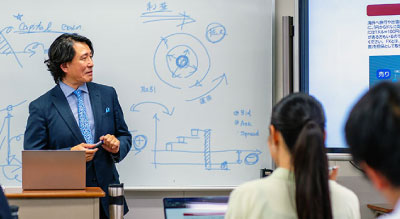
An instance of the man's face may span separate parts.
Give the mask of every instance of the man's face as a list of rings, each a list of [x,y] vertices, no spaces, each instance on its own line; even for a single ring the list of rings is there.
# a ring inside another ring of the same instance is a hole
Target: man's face
[[[73,46],[75,51],[75,55],[72,61],[61,65],[62,70],[66,73],[62,81],[68,85],[76,89],[83,84],[87,82],[91,82],[93,78],[93,66],[92,53],[89,47],[86,43],[75,42]]]

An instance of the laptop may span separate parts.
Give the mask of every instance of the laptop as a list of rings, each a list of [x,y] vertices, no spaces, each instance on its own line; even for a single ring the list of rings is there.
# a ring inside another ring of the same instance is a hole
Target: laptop
[[[165,219],[224,219],[225,214],[227,210],[229,196],[209,196],[205,197],[197,197],[175,198],[163,198],[164,211]]]
[[[41,190],[64,189],[85,189],[86,185],[86,166],[85,151],[53,150],[24,150],[22,153],[22,188],[25,190]]]

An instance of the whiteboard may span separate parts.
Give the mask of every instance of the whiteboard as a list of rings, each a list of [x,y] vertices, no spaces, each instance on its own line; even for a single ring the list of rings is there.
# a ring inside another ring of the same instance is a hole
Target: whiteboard
[[[3,0],[4,7],[0,7],[0,71],[2,82],[0,89],[0,164],[1,168],[0,183],[6,186],[21,186],[21,153],[29,103],[53,87],[54,82],[43,61],[47,58],[47,51],[54,39],[62,33],[78,33],[92,40],[94,47],[94,82],[113,86],[117,91],[126,121],[133,138],[132,149],[125,159],[117,165],[121,180],[127,188],[146,187],[220,187],[234,186],[249,180],[259,178],[261,168],[270,168],[272,163],[267,147],[269,117],[272,106],[273,83],[272,78],[273,26],[274,0],[260,0],[244,1],[240,0],[132,1],[125,0],[113,1],[84,1],[72,0],[65,3],[58,1],[33,1]]]

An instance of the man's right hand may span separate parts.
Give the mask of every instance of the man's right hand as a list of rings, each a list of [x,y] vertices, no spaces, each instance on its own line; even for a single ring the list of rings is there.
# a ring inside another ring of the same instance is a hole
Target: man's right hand
[[[85,155],[86,161],[87,162],[91,161],[94,157],[95,154],[98,150],[98,148],[93,149],[91,148],[95,147],[95,144],[91,144],[81,143],[81,144],[74,146],[71,149],[71,151],[85,151]]]

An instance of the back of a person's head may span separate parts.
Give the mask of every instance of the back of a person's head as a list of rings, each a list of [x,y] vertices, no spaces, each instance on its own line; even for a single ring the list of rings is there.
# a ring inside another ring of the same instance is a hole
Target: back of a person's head
[[[328,165],[324,140],[325,117],[323,108],[319,101],[313,97],[304,93],[295,93],[284,98],[273,107],[271,118],[271,123],[281,134],[291,155],[292,164],[294,169],[294,173],[296,185],[296,208],[299,219],[303,219],[332,218],[332,211],[330,197],[328,178]]]
[[[314,122],[320,127],[321,131],[324,131],[325,125],[325,117],[324,112],[322,106],[318,100],[311,96],[307,94],[303,93],[295,93],[285,97],[274,106],[272,112],[271,119],[271,123],[277,130],[281,132],[289,150],[292,152],[299,135],[304,126],[309,122]]]
[[[345,136],[354,160],[357,162],[365,162],[367,165],[383,174],[394,186],[400,186],[400,152],[400,83],[381,82],[369,90],[355,105],[349,115],[345,128]]]

